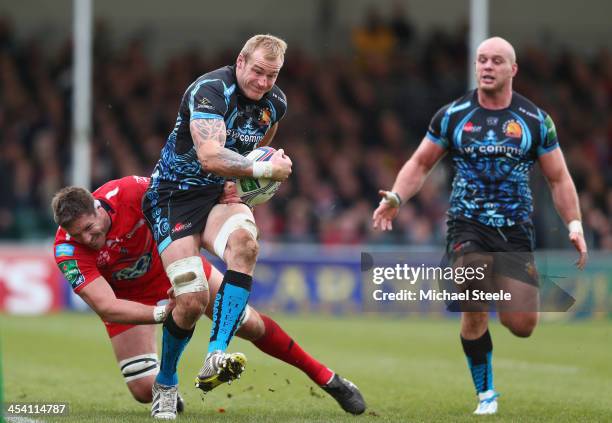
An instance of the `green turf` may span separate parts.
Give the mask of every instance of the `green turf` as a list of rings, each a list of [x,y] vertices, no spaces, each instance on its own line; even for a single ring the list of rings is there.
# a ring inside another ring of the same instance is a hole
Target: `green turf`
[[[549,421],[553,422],[612,421],[612,326],[609,321],[541,324],[531,339],[517,339],[497,324],[493,324],[495,383],[501,394],[499,415],[492,417],[472,417],[475,398],[458,337],[458,322],[450,320],[425,320],[416,318],[314,317],[275,315],[276,319],[303,347],[330,367],[354,381],[361,389],[369,405],[368,412],[358,420],[375,422],[422,421]],[[103,328],[94,315],[61,314],[42,317],[0,317],[5,400],[23,402],[58,401],[70,403],[70,416],[50,420],[64,422],[83,421],[118,422],[149,421],[149,406],[134,402],[125,387]],[[239,383],[219,388],[203,398],[191,384],[206,350],[209,322],[201,323],[181,362],[179,375],[188,410],[178,421],[233,422],[354,422],[356,418],[346,414],[322,391],[314,386],[301,372],[262,353],[247,342],[240,340],[232,343],[231,349],[245,352],[250,360],[247,369]]]

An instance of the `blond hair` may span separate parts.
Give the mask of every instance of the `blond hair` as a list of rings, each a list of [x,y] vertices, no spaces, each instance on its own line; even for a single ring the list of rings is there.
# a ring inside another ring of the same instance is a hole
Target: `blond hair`
[[[268,34],[258,34],[247,40],[240,53],[246,60],[253,52],[259,48],[263,49],[265,53],[264,58],[268,60],[274,60],[278,58],[284,59],[284,57],[287,47],[287,43],[283,40],[275,36]]]

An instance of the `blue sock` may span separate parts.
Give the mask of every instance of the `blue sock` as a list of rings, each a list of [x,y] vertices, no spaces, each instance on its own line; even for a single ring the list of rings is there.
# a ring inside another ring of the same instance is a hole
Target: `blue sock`
[[[492,364],[492,341],[488,329],[480,338],[473,340],[467,340],[461,337],[461,340],[471,374],[474,385],[477,393],[481,393],[490,390],[494,390]]]
[[[157,383],[167,386],[174,386],[178,384],[177,368],[179,359],[188,343],[193,335],[194,329],[186,330],[178,327],[173,318],[171,312],[164,322],[163,326],[162,345],[162,356],[160,370],[156,378]]]
[[[247,304],[250,293],[252,282],[252,276],[232,270],[229,270],[225,273],[223,281],[216,296],[213,311],[213,320],[208,351],[208,353],[218,350],[225,351],[234,334],[237,329],[242,314]]]

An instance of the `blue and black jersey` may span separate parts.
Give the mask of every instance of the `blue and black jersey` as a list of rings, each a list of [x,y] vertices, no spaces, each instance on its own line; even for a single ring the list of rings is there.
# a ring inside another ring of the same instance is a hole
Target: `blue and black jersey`
[[[529,179],[530,170],[538,157],[559,147],[554,123],[546,113],[524,97],[513,91],[510,107],[500,110],[488,110],[479,105],[476,89],[440,109],[432,119],[426,137],[431,141],[448,150],[455,169],[449,212],[451,218],[464,217],[492,227],[503,227],[531,221],[533,207]]]
[[[197,119],[223,119],[227,130],[225,147],[244,155],[255,149],[270,127],[282,119],[287,109],[286,95],[276,85],[258,101],[252,100],[243,95],[238,87],[234,66],[226,66],[201,76],[189,86],[183,96],[174,128],[168,138],[152,176],[151,186],[185,190],[195,186],[220,185],[224,184],[224,178],[208,172],[200,166],[189,127],[191,121]]]

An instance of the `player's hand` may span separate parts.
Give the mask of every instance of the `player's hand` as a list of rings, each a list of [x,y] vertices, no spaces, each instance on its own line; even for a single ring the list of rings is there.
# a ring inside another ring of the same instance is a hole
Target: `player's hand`
[[[220,204],[228,204],[241,203],[241,200],[237,193],[236,183],[231,181],[226,181],[224,185],[224,189],[219,201]]]
[[[398,215],[400,204],[395,201],[391,196],[392,194],[388,191],[380,190],[379,194],[382,198],[378,207],[373,214],[373,225],[374,229],[379,229],[383,231],[390,230],[392,229],[392,220]]]
[[[270,162],[273,166],[271,179],[273,180],[282,182],[288,179],[289,176],[292,172],[292,162],[290,158],[284,154],[284,149],[279,149],[271,156]]]
[[[579,257],[575,264],[578,269],[583,270],[586,264],[588,259],[588,255],[586,243],[583,234],[579,232],[569,232],[569,238],[571,242],[579,253]]]
[[[176,298],[174,294],[174,288],[172,287],[167,290],[168,300],[169,298],[169,300],[167,304],[166,303],[165,313],[166,319],[168,315],[169,316],[172,311],[176,306]]]

